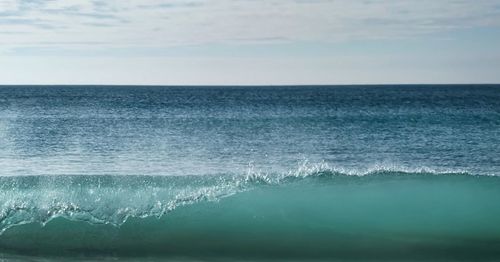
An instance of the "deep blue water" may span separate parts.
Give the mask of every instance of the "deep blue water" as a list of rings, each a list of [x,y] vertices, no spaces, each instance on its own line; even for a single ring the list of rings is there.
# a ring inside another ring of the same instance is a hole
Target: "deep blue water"
[[[500,259],[500,158],[500,85],[394,85],[387,86],[173,87],[147,86],[0,86],[0,258],[21,259],[37,257],[64,258],[81,257],[202,259],[207,260],[232,259],[306,259],[481,260]]]
[[[312,163],[326,162],[334,167],[355,170],[369,169],[375,166],[418,169],[423,167],[442,170],[458,170],[484,174],[500,174],[500,86],[361,86],[281,87],[138,87],[60,86],[0,87],[0,162],[3,175],[75,174],[166,175],[237,173],[245,172],[250,165],[265,172],[280,172],[289,170],[306,160]]]

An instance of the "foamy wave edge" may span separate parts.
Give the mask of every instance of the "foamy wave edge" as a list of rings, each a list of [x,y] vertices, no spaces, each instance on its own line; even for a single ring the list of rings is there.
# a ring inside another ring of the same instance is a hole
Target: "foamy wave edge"
[[[160,218],[180,207],[204,201],[217,201],[235,194],[250,190],[261,185],[278,185],[304,179],[320,177],[324,178],[344,176],[357,177],[375,176],[379,175],[386,176],[416,175],[437,176],[442,175],[481,176],[462,170],[440,170],[429,168],[402,168],[398,166],[378,165],[360,170],[333,167],[326,163],[311,164],[306,161],[299,165],[297,169],[281,174],[263,172],[250,166],[246,174],[220,175],[221,179],[217,184],[192,191],[187,191],[178,195],[173,199],[164,202],[160,199],[150,205],[148,209],[141,210],[125,207],[116,208],[109,216],[98,216],[93,213],[95,211],[83,208],[77,204],[60,199],[44,208],[37,206],[29,206],[29,203],[15,203],[9,206],[4,205],[0,211],[0,236],[11,228],[22,225],[36,223],[43,227],[54,219],[63,218],[71,221],[86,222],[90,224],[102,224],[120,227],[131,218],[144,218],[153,217]],[[24,220],[8,221],[21,213],[30,214]],[[498,176],[494,174],[488,174],[484,176]]]

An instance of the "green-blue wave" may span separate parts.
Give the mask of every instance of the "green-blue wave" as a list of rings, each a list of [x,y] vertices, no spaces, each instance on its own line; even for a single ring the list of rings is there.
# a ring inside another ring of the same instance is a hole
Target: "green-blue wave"
[[[0,252],[12,254],[63,256],[130,256],[202,258],[255,259],[393,259],[500,259],[500,178],[495,176],[476,176],[465,173],[447,173],[384,171],[375,171],[362,176],[348,175],[330,170],[317,170],[303,173],[280,175],[160,176],[54,176],[0,177]]]

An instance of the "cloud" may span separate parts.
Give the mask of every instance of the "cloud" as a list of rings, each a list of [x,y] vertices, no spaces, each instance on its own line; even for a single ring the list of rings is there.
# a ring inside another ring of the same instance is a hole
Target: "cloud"
[[[463,29],[483,27],[500,27],[500,1],[490,0],[478,0],[474,1],[462,0],[415,0],[399,1],[383,0],[361,1],[339,0],[182,0],[72,0],[0,0],[0,7],[0,49],[24,48],[43,48],[49,46],[39,44],[51,42],[50,48],[66,48],[71,41],[80,49],[110,48],[152,48],[187,45],[292,42],[333,42],[357,40],[412,38]],[[1,37],[2,34],[9,34],[9,37]],[[97,41],[101,44],[87,44]]]

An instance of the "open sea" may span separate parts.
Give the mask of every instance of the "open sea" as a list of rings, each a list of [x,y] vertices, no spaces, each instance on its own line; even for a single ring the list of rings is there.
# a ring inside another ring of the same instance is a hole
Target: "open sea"
[[[374,85],[370,86],[314,86],[224,87],[124,86],[0,86],[0,261],[124,260],[129,261],[352,261],[500,261],[500,85]]]

